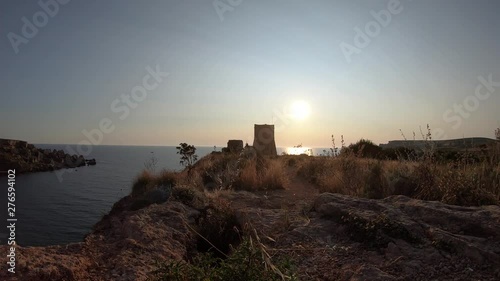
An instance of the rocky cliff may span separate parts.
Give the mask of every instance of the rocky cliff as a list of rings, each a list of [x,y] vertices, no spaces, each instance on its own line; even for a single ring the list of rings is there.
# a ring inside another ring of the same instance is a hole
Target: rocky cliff
[[[500,280],[500,210],[499,206],[462,207],[412,199],[402,196],[394,196],[381,200],[360,199],[343,195],[327,193],[311,196],[303,196],[295,191],[277,191],[272,193],[231,192],[223,196],[231,200],[240,223],[250,222],[263,237],[271,237],[267,243],[268,251],[275,254],[285,254],[295,260],[300,280]],[[140,208],[133,207],[135,201],[129,196],[115,204],[111,212],[102,219],[85,238],[83,242],[66,245],[43,247],[16,247],[17,261],[16,274],[9,274],[6,270],[0,271],[0,280],[14,276],[20,280],[146,280],[151,271],[155,269],[155,260],[187,260],[196,250],[196,234],[191,231],[201,212],[174,200],[144,206]],[[0,253],[8,253],[8,246],[0,246]]]
[[[46,281],[51,280],[91,280],[96,281],[103,280],[146,280],[149,272],[155,269],[155,261],[169,259],[181,260],[187,257],[188,251],[192,251],[196,241],[195,236],[185,224],[194,224],[194,218],[198,216],[199,212],[187,206],[175,201],[159,204],[154,204],[138,210],[133,205],[134,200],[128,195],[115,204],[110,213],[94,226],[92,232],[87,235],[82,242],[63,245],[40,247],[16,247],[16,273],[12,274],[4,270],[0,271],[0,280]],[[7,253],[10,246],[1,245],[0,253]],[[5,266],[6,255],[1,260]]]
[[[20,140],[0,139],[0,171],[5,171],[9,169],[16,169],[16,173],[22,173],[46,171],[50,171],[65,168],[73,168],[82,166],[95,164],[95,159],[87,160],[81,155],[71,155],[66,153],[62,150],[54,150],[37,148],[32,144]]]

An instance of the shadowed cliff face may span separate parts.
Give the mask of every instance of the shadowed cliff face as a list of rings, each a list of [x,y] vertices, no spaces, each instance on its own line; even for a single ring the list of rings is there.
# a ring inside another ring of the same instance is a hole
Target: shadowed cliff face
[[[185,224],[194,223],[194,218],[198,215],[197,211],[178,202],[171,201],[161,204],[154,204],[139,210],[131,210],[131,205],[134,201],[131,197],[127,196],[115,204],[110,213],[102,218],[85,238],[83,242],[61,245],[42,247],[24,247],[18,245],[16,249],[16,273],[12,274],[3,269],[0,273],[0,280],[14,280],[9,278],[15,277],[19,280],[31,280],[35,281],[52,280],[145,280],[149,272],[155,269],[155,261],[167,259],[181,260],[186,258],[187,254],[191,247],[195,247],[196,239]],[[1,245],[0,251],[7,253],[8,246]],[[6,262],[5,254],[1,261]]]
[[[24,141],[16,140],[0,139],[0,171],[5,171],[9,169],[15,169],[17,174],[31,172],[50,171],[65,168],[73,168],[87,165],[83,156],[66,154],[63,150],[53,150],[36,148],[35,146]]]

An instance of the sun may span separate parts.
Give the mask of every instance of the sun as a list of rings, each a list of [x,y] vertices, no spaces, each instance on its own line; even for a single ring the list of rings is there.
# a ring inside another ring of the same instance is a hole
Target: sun
[[[308,103],[302,100],[299,100],[292,103],[289,110],[289,113],[292,118],[296,120],[303,120],[307,118],[309,116],[310,112],[310,108]]]

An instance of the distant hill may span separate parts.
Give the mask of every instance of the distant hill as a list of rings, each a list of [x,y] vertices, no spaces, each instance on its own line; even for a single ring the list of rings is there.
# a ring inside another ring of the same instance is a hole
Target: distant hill
[[[386,144],[380,144],[380,147],[384,149],[393,148],[403,147],[412,148],[423,148],[431,142],[436,148],[441,149],[457,149],[476,148],[482,146],[489,146],[499,141],[493,139],[481,137],[473,137],[471,138],[466,138],[446,140],[434,140],[430,141],[420,140],[394,140],[390,141]]]

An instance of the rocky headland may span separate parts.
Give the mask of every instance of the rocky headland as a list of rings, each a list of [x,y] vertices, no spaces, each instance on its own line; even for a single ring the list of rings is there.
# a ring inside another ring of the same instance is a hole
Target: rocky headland
[[[37,148],[32,144],[30,144],[25,141],[6,139],[0,139],[0,171],[5,171],[9,169],[15,169],[17,174],[34,172],[51,171],[66,168],[74,168],[89,165],[95,165],[96,163],[95,159],[86,159],[80,155],[71,155],[66,153],[62,150],[54,150]]]
[[[340,280],[353,281],[398,280],[500,280],[500,206],[496,200],[486,201],[478,206],[462,206],[392,194],[370,199],[332,192],[323,192],[298,171],[306,164],[316,164],[321,158],[297,157],[265,158],[251,154],[222,154],[209,154],[187,170],[180,172],[163,171],[157,174],[146,170],[133,182],[131,194],[116,202],[110,212],[102,218],[80,242],[46,247],[0,246],[1,263],[9,265],[6,253],[15,252],[15,275],[6,270],[0,271],[0,280],[218,280]],[[473,203],[482,198],[461,190],[455,191],[454,196],[466,196]],[[207,252],[220,258],[204,264]],[[332,159],[332,163],[344,163],[345,159]],[[352,189],[352,183],[345,183],[347,191]],[[372,175],[367,183],[377,182]],[[253,270],[251,279],[246,273]]]
[[[296,185],[287,190],[268,192],[222,192],[218,199],[229,201],[240,224],[251,225],[259,234],[268,251],[273,255],[286,255],[296,262],[299,280],[499,280],[500,276],[500,206],[462,207],[412,199],[404,196],[392,196],[382,200],[364,199],[329,193],[319,194],[313,190],[307,190],[302,186]],[[193,204],[169,195],[167,200],[147,201],[152,193],[139,199],[128,196],[116,203],[109,214],[103,217],[82,242],[65,245],[42,247],[16,247],[16,274],[11,274],[4,270],[0,274],[0,280],[147,280],[155,269],[158,261],[189,261],[199,248],[199,238],[194,230],[207,207],[199,204]],[[7,246],[1,246],[0,251],[5,254],[8,250]]]

